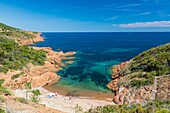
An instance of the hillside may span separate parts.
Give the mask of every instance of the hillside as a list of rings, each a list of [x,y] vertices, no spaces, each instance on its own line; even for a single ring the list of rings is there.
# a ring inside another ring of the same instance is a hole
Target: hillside
[[[34,112],[38,113],[47,112],[51,113],[55,112],[56,113],[60,113],[59,111],[49,108],[44,105],[41,105],[30,99],[25,99],[25,95],[24,94],[24,98],[18,97],[18,95],[13,95],[11,90],[22,89],[26,89],[26,85],[29,83],[31,87],[30,91],[33,88],[42,87],[44,86],[53,84],[59,81],[60,77],[57,73],[58,71],[62,69],[61,67],[72,63],[72,61],[70,61],[62,63],[62,61],[66,59],[66,57],[73,56],[75,52],[71,52],[63,53],[62,51],[58,52],[53,51],[52,48],[46,47],[38,48],[40,47],[27,46],[30,44],[32,44],[36,42],[43,41],[43,37],[40,36],[40,33],[26,31],[11,27],[0,23],[0,102],[2,102],[0,106],[0,112],[5,112],[4,110],[6,107],[6,112],[19,112],[27,112],[31,113]],[[5,105],[8,103],[8,106]],[[22,106],[23,107],[19,107],[17,106]]]
[[[32,87],[34,88],[42,86],[49,84],[52,84],[58,82],[60,78],[56,73],[57,71],[61,69],[61,66],[66,64],[62,64],[62,60],[66,58],[67,56],[71,56],[75,53],[73,52],[63,53],[62,51],[60,52],[55,52],[50,48],[46,47],[42,48],[35,47],[31,47],[27,45],[20,45],[13,40],[11,39],[4,38],[0,38],[0,80],[4,80],[2,86],[8,87],[12,89],[24,88],[24,87],[27,82],[31,82],[32,83]]]
[[[154,76],[160,76],[170,74],[170,43],[154,48],[151,49],[142,53],[134,58],[133,59],[124,69],[120,71],[120,74],[128,76],[131,80],[129,84],[131,86],[138,87],[146,85],[149,85],[154,83]]]
[[[112,90],[115,94],[114,102],[120,104],[124,104],[124,103],[128,104],[137,103],[146,103],[150,100],[170,100],[169,91],[170,85],[169,87],[170,81],[170,43],[163,45],[153,48],[149,50],[145,51],[132,59],[132,60],[128,61],[114,67],[113,70],[113,77],[112,75],[113,80],[108,84],[108,88]]]
[[[6,73],[11,69],[16,70],[21,69],[29,63],[31,63],[35,65],[43,65],[46,58],[46,52],[41,50],[34,50],[33,48],[26,46],[19,46],[18,44],[11,40],[3,38],[0,38],[0,66],[1,64],[0,68],[0,72],[2,72]]]
[[[2,23],[0,23],[0,38],[3,38],[1,37],[14,40],[18,43],[22,45],[32,44],[36,42],[43,41],[43,37],[40,36],[40,33],[36,32],[26,31],[16,28],[6,25]]]

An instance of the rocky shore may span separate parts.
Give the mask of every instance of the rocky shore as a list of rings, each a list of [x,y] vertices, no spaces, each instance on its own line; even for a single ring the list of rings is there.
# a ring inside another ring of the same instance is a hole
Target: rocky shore
[[[15,71],[17,70],[11,70],[6,73],[0,73],[0,78],[5,80],[2,85],[2,86],[11,88],[12,89],[16,89],[21,88],[19,89],[24,89],[26,83],[31,82],[33,88],[54,84],[60,80],[60,76],[56,74],[58,71],[62,69],[61,66],[63,66],[62,60],[67,59],[67,57],[73,57],[75,53],[76,52],[69,52],[63,53],[62,51],[60,52],[56,52],[51,49],[53,48],[47,47],[41,47],[43,48],[35,47],[30,47],[37,50],[43,50],[47,52],[46,55],[46,60],[43,66],[35,66],[32,64],[31,63],[22,69]],[[44,41],[44,39],[41,35],[41,33],[38,33],[28,32],[29,34],[34,35],[35,35],[35,38],[27,38],[23,39],[18,42],[21,45],[26,45],[33,44],[36,42]],[[67,65],[72,63],[74,61],[69,61],[68,60]],[[11,78],[14,76],[18,76],[17,77],[16,79]]]
[[[15,71],[9,71],[7,74],[1,73],[0,74],[1,79],[3,79],[5,80],[3,84],[1,85],[5,87],[6,86],[12,89],[18,89],[18,88],[22,89],[24,88],[26,83],[30,82],[32,83],[32,87],[34,88],[42,86],[50,85],[55,83],[59,81],[60,80],[60,76],[56,74],[61,68],[62,62],[62,60],[69,56],[72,56],[76,53],[72,52],[66,52],[68,53],[59,52],[55,52],[50,48],[49,47],[45,48],[32,47],[35,49],[41,49],[47,51],[46,58],[47,56],[47,58],[44,65],[40,66],[34,66],[33,64],[29,64],[23,69]],[[12,77],[14,75],[18,75],[16,74],[20,75],[19,77],[13,80]]]
[[[41,42],[44,41],[44,38],[42,37],[40,32],[36,33],[31,32],[27,32],[30,34],[36,37],[34,38],[28,38],[20,40],[19,41],[18,43],[22,45],[29,45],[33,44],[37,42]]]
[[[39,103],[49,108],[61,111],[61,112],[59,112],[59,113],[64,112],[62,113],[75,113],[76,111],[76,107],[77,105],[82,108],[82,111],[87,111],[91,108],[96,108],[98,106],[115,105],[113,102],[109,101],[101,100],[88,97],[75,97],[75,99],[73,100],[69,100],[70,97],[68,96],[58,94],[57,96],[50,98],[49,99],[47,95],[51,93],[52,92],[50,92],[45,89],[41,87],[35,89],[41,90],[40,91],[42,95],[39,97],[41,98]],[[25,98],[26,92],[26,90],[14,90],[15,95],[17,95],[17,97],[21,97]],[[58,113],[58,112],[53,112],[54,113]],[[80,113],[80,112],[81,111],[77,112]],[[42,112],[45,113],[47,112]]]
[[[125,62],[124,62],[119,65],[114,66],[113,70],[112,70],[114,74],[112,76],[112,81],[107,85],[109,89],[113,91],[115,95],[113,102],[120,105],[125,104],[131,105],[132,104],[136,104],[138,103],[144,105],[149,101],[154,100],[163,100],[165,101],[170,99],[170,79],[170,75],[168,75],[156,76],[154,79],[154,83],[151,85],[147,85],[139,88],[133,87],[126,85],[129,81],[130,83],[130,79],[122,73],[122,70],[126,68],[131,61],[132,60]]]

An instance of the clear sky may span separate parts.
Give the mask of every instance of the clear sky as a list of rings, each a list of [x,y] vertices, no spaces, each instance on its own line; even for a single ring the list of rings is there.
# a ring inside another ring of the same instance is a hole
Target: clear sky
[[[81,31],[87,32],[91,31],[94,32],[101,31],[105,32],[110,31],[108,32],[113,32],[122,31],[120,32],[129,31],[170,31],[170,0],[0,0],[0,22],[16,27],[27,30],[42,31],[47,31],[70,32],[77,32],[75,31],[83,32]]]

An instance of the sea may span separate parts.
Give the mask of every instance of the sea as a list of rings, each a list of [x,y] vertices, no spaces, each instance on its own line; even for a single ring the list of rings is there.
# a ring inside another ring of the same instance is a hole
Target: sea
[[[74,62],[70,65],[62,67],[63,69],[56,73],[61,76],[61,80],[57,83],[49,87],[55,89],[67,89],[68,93],[71,93],[85,91],[84,94],[90,91],[99,92],[112,93],[106,86],[111,80],[112,71],[111,70],[113,66],[119,64],[123,62],[131,59],[142,52],[151,48],[170,42],[170,32],[43,32],[43,35],[46,41],[42,42],[36,43],[36,46],[41,47],[51,47],[53,50],[67,52],[72,51],[76,52],[75,57],[73,60]]]

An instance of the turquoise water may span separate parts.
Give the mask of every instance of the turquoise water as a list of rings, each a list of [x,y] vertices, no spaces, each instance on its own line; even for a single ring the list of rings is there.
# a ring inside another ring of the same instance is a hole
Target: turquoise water
[[[58,73],[61,77],[61,81],[53,86],[59,86],[73,88],[77,90],[82,90],[101,91],[108,92],[110,91],[106,88],[106,84],[111,80],[111,68],[112,66],[128,60],[132,58],[137,55],[143,51],[159,45],[164,44],[170,42],[170,33],[43,33],[45,36],[45,41],[36,44],[36,46],[43,47],[45,46],[54,48],[52,49],[58,52],[58,48],[65,52],[72,51],[76,52],[74,63],[60,71]]]

